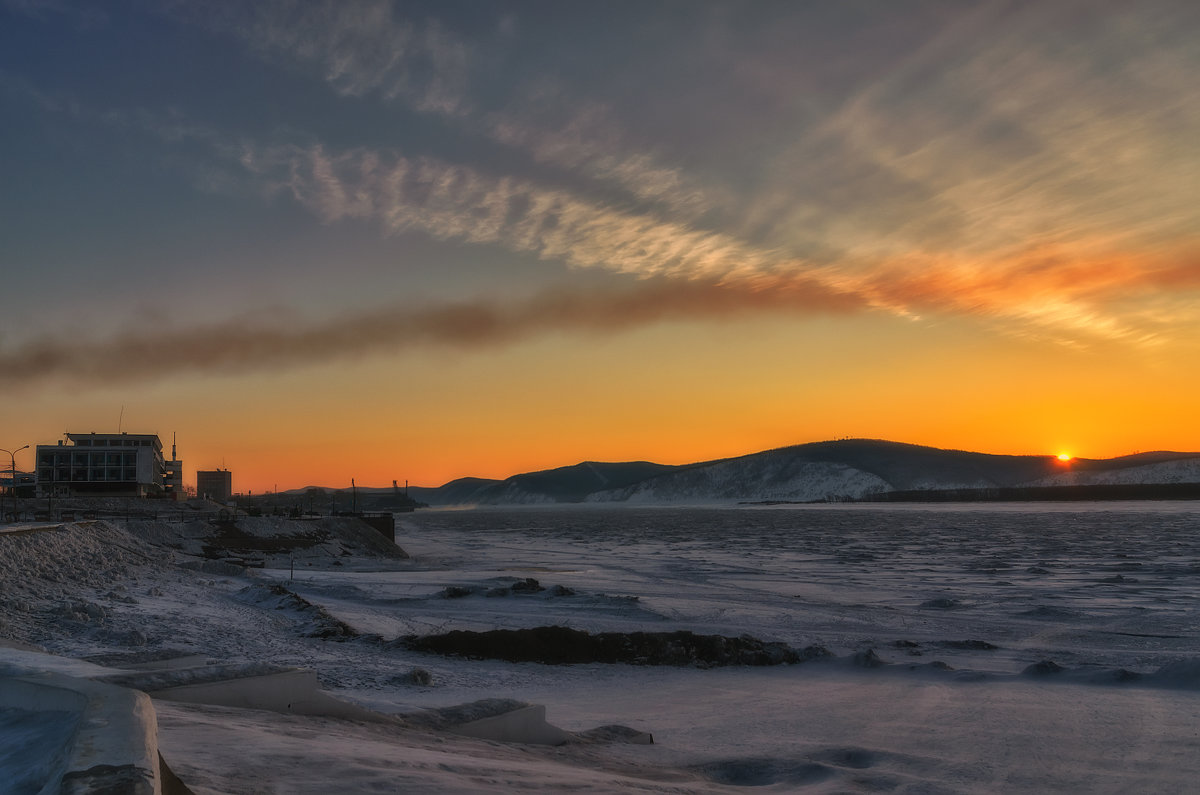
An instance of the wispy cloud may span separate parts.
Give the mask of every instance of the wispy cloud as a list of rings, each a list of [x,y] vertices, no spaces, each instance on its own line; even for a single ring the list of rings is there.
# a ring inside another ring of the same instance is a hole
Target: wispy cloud
[[[676,166],[665,164],[657,154],[631,145],[612,108],[576,94],[572,88],[547,78],[511,88],[512,100],[504,110],[485,109],[474,96],[482,72],[494,67],[495,54],[479,50],[516,46],[500,22],[488,42],[469,41],[432,19],[415,20],[403,14],[402,7],[386,0],[355,0],[351,2],[314,2],[310,0],[269,0],[251,5],[217,2],[222,13],[212,14],[213,4],[176,3],[170,6],[176,14],[237,37],[262,57],[315,66],[330,88],[343,95],[401,102],[419,112],[448,118],[475,134],[520,151],[536,161],[624,190],[633,198],[665,206],[692,219],[733,197],[714,185],[702,185]]]
[[[1142,339],[1144,331],[1108,310],[1108,303],[1137,291],[1153,292],[1165,286],[1200,287],[1200,262],[1187,252],[1164,258],[1142,250],[1125,252],[1046,245],[997,254],[936,251],[850,257],[823,266],[789,257],[783,252],[758,247],[738,238],[600,204],[573,194],[511,177],[488,176],[470,168],[429,159],[409,160],[393,153],[362,150],[334,153],[312,147],[271,150],[257,159],[300,202],[328,223],[351,217],[376,222],[387,234],[418,230],[438,238],[493,245],[577,267],[596,267],[646,277],[667,275],[680,279],[696,279],[801,278],[823,285],[833,293],[858,296],[866,305],[902,314],[943,313],[971,315],[1033,324],[1052,335],[1056,329],[1103,338]]]
[[[808,188],[853,185],[852,202],[836,202],[846,222],[819,236],[828,247],[847,256],[893,254],[921,248],[988,256],[1050,244],[1089,257],[1194,237],[1198,214],[1192,197],[1200,174],[1200,153],[1192,142],[1200,125],[1200,88],[1192,78],[1200,67],[1193,34],[1200,15],[1180,4],[1067,3],[1057,4],[979,4],[863,86],[777,158],[779,176],[765,196],[777,204],[779,196],[810,194]],[[800,217],[776,210],[780,228],[820,229],[828,214]],[[829,152],[831,156],[814,164],[813,152]]]
[[[257,151],[245,161],[328,223],[352,217],[377,222],[386,234],[417,230],[437,238],[496,245],[574,267],[597,267],[642,276],[667,275],[710,278],[737,273],[768,272],[781,262],[779,256],[718,232],[702,230],[594,201],[580,195],[513,176],[493,176],[468,166],[426,158],[409,159],[393,152],[363,149],[335,152],[317,146],[268,148]]]
[[[663,207],[682,218],[696,219],[716,207],[728,206],[736,202],[729,192],[712,185],[699,183],[680,168],[666,165],[654,153],[637,151],[623,143],[620,125],[613,120],[611,110],[602,105],[595,105],[573,108],[569,117],[557,124],[533,124],[517,113],[491,113],[485,120],[487,134],[495,140],[528,153],[537,161],[583,175],[595,181],[620,187],[640,201]],[[572,103],[565,99],[562,104],[569,107]]]
[[[871,306],[907,315],[952,314],[994,318],[1004,330],[1023,336],[1039,336],[1081,344],[1102,339],[1141,343],[1153,341],[1157,334],[1170,328],[1169,317],[1152,318],[1119,309],[1116,305],[1132,297],[1148,301],[1164,291],[1200,289],[1200,248],[1179,257],[1158,258],[1137,254],[1090,259],[1064,255],[1053,250],[1035,249],[1002,259],[952,259],[934,256],[899,259],[864,273],[850,274],[829,273],[827,284],[863,297]]]

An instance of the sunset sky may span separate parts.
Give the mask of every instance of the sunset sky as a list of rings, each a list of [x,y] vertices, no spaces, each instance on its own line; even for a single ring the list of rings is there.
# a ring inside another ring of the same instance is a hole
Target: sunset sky
[[[650,2],[421,2],[0,0],[0,448],[56,442],[64,431],[177,434],[188,484],[198,468],[229,467],[237,491],[321,485],[437,485],[461,475],[496,477],[590,460],[688,463],[827,438],[868,437],[990,452],[1111,456],[1156,449],[1200,450],[1200,3],[1190,0]]]

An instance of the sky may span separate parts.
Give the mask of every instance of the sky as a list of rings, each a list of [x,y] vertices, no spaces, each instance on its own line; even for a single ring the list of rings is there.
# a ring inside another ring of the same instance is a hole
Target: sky
[[[1106,457],[1158,449],[1200,451],[1200,3],[1171,0],[688,2],[196,0],[0,0],[0,448],[53,443],[65,432],[137,432],[177,438],[188,484],[197,468],[229,467],[238,492],[315,485],[437,485],[460,476],[499,477],[590,460],[691,463],[828,438],[867,437],[986,452]]]

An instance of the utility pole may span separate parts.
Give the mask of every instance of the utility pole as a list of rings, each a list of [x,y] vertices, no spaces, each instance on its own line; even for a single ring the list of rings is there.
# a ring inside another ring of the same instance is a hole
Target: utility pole
[[[11,513],[13,521],[15,521],[17,512],[16,484],[15,453],[26,449],[30,446],[27,444],[14,450],[8,450],[0,449],[0,452],[9,453],[11,462],[10,475],[11,479],[9,488],[11,497],[12,509]]]

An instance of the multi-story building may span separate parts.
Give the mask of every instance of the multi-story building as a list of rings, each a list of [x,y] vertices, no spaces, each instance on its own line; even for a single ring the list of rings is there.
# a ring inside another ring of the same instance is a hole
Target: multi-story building
[[[218,502],[228,502],[232,495],[231,480],[231,472],[225,468],[216,470],[197,470],[196,488],[198,497],[205,498]]]
[[[66,441],[59,441],[57,445],[38,445],[36,455],[37,492],[39,496],[149,496],[163,494],[166,470],[161,442],[155,434],[86,434],[66,433]]]

